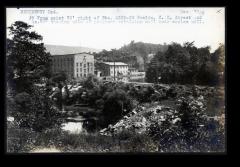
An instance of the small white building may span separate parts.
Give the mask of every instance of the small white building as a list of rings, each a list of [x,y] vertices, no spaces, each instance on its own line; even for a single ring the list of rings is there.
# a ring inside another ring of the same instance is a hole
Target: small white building
[[[128,74],[128,64],[121,62],[102,62],[100,66],[101,70],[100,68],[103,77],[109,77],[114,78],[115,75],[115,80],[117,80],[126,81]]]

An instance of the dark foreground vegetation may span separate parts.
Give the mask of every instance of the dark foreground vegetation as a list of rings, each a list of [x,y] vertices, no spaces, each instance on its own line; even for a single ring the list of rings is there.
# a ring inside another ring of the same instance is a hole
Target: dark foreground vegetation
[[[122,91],[112,92],[111,97],[91,98],[91,103],[97,102],[101,99],[103,103],[97,123],[98,127],[86,125],[88,133],[76,134],[70,134],[62,130],[60,125],[53,127],[46,127],[41,131],[19,126],[21,124],[9,124],[8,133],[8,148],[10,152],[21,152],[30,151],[36,148],[47,147],[53,147],[62,151],[91,152],[137,152],[147,151],[168,152],[221,152],[225,150],[225,137],[224,108],[223,97],[221,94],[222,88],[175,85],[168,85],[168,87],[157,86],[146,86],[136,87],[119,83],[101,83],[110,89],[115,86]],[[126,98],[128,99],[133,109],[123,111],[122,105]],[[112,107],[114,107],[114,116],[107,113],[113,111]],[[63,114],[57,120],[65,118]],[[30,114],[28,120],[32,119]],[[128,92],[123,94],[122,92]]]

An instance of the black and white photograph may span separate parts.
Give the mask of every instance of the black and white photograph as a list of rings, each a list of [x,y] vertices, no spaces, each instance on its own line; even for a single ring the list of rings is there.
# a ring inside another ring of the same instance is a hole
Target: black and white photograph
[[[6,104],[5,112],[6,118],[6,153],[44,153],[99,153],[103,154],[110,153],[220,153],[226,152],[226,122],[225,99],[225,7],[54,7],[6,7],[6,37],[5,42],[6,52],[5,56]]]

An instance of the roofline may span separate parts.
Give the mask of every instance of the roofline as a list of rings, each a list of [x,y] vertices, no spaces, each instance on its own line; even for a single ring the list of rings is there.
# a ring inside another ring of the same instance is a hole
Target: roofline
[[[93,54],[86,52],[79,52],[81,53],[77,53],[67,54],[59,54],[61,55],[57,54],[52,54],[52,56],[58,56],[71,55],[82,54],[86,54],[93,55]]]
[[[112,65],[110,64],[107,63],[111,63],[115,63],[113,62],[100,62],[108,65]],[[121,62],[114,62],[117,63],[122,63],[124,64],[120,64],[123,65],[128,66],[128,64]],[[113,65],[115,64],[111,64]]]

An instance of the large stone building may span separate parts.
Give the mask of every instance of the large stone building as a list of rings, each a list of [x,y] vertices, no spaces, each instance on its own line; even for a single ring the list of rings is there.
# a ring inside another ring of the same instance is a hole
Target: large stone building
[[[88,74],[94,74],[94,56],[88,53],[76,53],[78,54],[73,54],[57,55],[53,55],[52,58],[52,69],[53,73],[57,73],[62,71],[66,73],[69,79],[80,79],[88,76]]]

